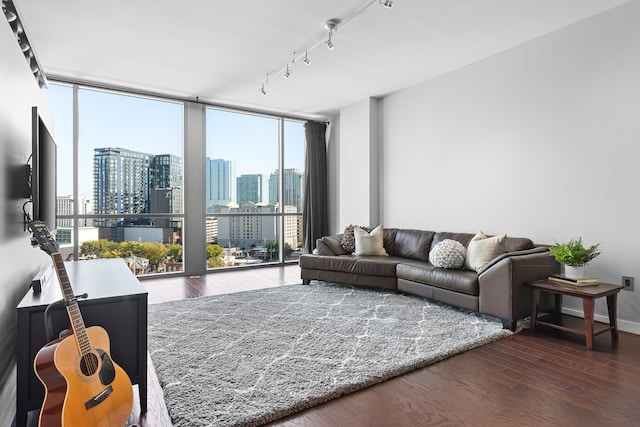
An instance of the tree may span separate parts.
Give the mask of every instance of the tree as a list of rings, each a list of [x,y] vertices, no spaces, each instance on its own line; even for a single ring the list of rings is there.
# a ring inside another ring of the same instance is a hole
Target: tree
[[[266,247],[270,255],[270,257],[269,261],[272,261],[275,254],[276,258],[278,256],[279,246],[278,242],[272,242],[266,245]],[[285,260],[294,250],[289,243],[285,243],[284,248],[284,254]]]
[[[119,244],[115,242],[103,239],[98,240],[88,241],[82,243],[80,250],[80,255],[85,256],[94,256],[100,258],[106,258],[105,253],[110,252],[117,251]]]
[[[209,244],[206,249],[207,251],[207,263],[209,268],[215,268],[224,266],[224,260],[223,253],[224,249],[219,245],[215,244]]]
[[[167,247],[167,251],[166,255],[168,260],[171,262],[182,262],[183,249],[181,244],[172,244]]]
[[[152,271],[158,271],[161,265],[165,263],[167,250],[165,245],[161,243],[141,242],[143,243],[137,242],[138,246],[136,256],[148,259]]]

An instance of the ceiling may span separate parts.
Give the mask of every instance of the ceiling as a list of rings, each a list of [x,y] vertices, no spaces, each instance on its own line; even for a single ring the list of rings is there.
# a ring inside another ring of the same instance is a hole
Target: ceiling
[[[309,118],[329,117],[343,107],[368,98],[381,96],[427,80],[622,4],[630,0],[396,0],[392,9],[384,8],[378,1],[348,0],[191,0],[182,2],[162,0],[113,0],[102,2],[79,0],[14,0],[30,41],[47,75],[120,87],[219,104]],[[333,35],[335,50],[329,51],[322,41],[326,39],[325,21],[333,18],[346,19]],[[294,50],[298,57],[313,45],[308,55],[312,62],[308,67],[299,59],[293,64]],[[283,70],[288,62],[293,74],[287,79],[283,79]],[[265,96],[258,91],[270,72]],[[370,3],[360,14],[355,12]]]

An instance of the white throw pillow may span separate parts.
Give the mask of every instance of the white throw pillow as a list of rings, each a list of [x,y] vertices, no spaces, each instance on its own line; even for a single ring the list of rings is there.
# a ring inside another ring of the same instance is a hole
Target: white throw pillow
[[[388,256],[384,248],[383,239],[384,231],[382,225],[380,225],[374,229],[369,233],[357,226],[353,227],[355,240],[355,250],[354,255],[360,256],[364,255],[383,256]]]
[[[436,267],[451,269],[460,269],[464,264],[466,251],[463,244],[455,240],[451,239],[445,239],[434,246],[434,247],[429,254],[429,262]]]
[[[506,235],[504,234],[491,237],[487,237],[481,230],[473,238],[468,245],[465,262],[465,269],[472,270],[478,272],[492,260],[501,254],[505,252],[503,244]]]

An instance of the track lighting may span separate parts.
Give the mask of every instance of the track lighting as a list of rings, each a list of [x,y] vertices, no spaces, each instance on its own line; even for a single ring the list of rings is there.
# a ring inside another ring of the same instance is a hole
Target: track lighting
[[[332,37],[333,31],[337,31],[337,28],[341,21],[338,19],[329,19],[325,24],[325,28],[329,31],[327,40],[325,43],[327,47],[329,50],[333,50],[334,46],[332,42]]]
[[[28,39],[28,38],[13,0],[2,0],[2,11],[10,26],[15,36],[17,42],[38,84],[42,88],[47,86],[47,81],[44,73],[31,44]]]
[[[330,51],[334,49],[334,46],[331,39],[331,31],[329,34],[328,40],[326,41],[326,45],[328,49]]]
[[[19,39],[18,42],[21,49],[24,54],[25,52],[25,55],[29,55],[26,52],[30,50],[31,47],[28,42],[27,42],[23,40]],[[30,58],[31,57],[26,58],[29,60]]]
[[[324,28],[328,31],[328,35],[319,37],[304,49],[304,55],[297,55],[297,52],[302,52],[302,50],[297,50],[293,51],[292,61],[283,67],[268,73],[266,80],[257,91],[264,95],[266,92],[265,85],[269,83],[269,74],[274,75],[282,74],[284,78],[288,79],[293,72],[292,68],[292,64],[301,59],[307,66],[311,63],[309,56],[309,52],[321,45],[326,45],[329,50],[334,50],[334,46],[332,38],[334,33],[341,27],[360,15],[374,4],[377,3],[389,9],[393,7],[394,0],[361,0],[360,6],[341,18],[335,18],[325,21]],[[4,2],[13,0],[1,0]]]
[[[7,8],[3,2],[2,8],[8,22],[10,23],[14,22],[17,18],[17,14]]]

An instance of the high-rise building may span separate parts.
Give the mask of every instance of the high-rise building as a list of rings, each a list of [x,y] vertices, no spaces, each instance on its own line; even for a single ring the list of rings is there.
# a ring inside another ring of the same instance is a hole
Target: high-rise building
[[[213,243],[217,242],[218,236],[218,218],[214,217],[206,217],[205,221],[205,227],[206,243]]]
[[[150,186],[152,189],[165,188],[182,188],[182,159],[176,155],[166,154],[152,156],[150,168]]]
[[[224,247],[235,247],[247,250],[252,247],[263,246],[277,242],[278,217],[267,215],[250,215],[255,214],[276,213],[280,211],[278,204],[257,204],[249,202],[242,205],[233,207],[225,207],[221,211],[225,213],[242,214],[246,215],[223,216],[218,218],[218,244]],[[284,216],[284,241],[292,247],[297,247],[297,216]],[[284,213],[295,213],[295,206],[285,206]]]
[[[297,169],[284,169],[284,199],[283,201],[285,206],[295,206],[298,213],[303,212],[303,174]],[[278,184],[279,170],[277,170],[269,176],[269,203],[272,204],[279,203],[279,186]]]
[[[63,215],[73,215],[74,213],[75,199],[70,195],[65,196],[58,196],[56,203],[56,211],[58,216]],[[91,201],[87,198],[81,197],[79,201],[78,214],[82,215],[92,213],[92,206]],[[73,219],[69,218],[57,218],[57,227],[73,227]],[[79,220],[79,227],[84,227],[93,225],[91,219],[84,218]]]
[[[183,213],[182,173],[182,161],[180,157],[169,154],[153,155],[150,168],[150,190],[149,213]],[[171,227],[176,226],[170,218],[159,218],[154,221],[154,225],[162,227]]]
[[[222,159],[211,159],[207,156],[206,161],[206,200],[207,212],[214,212],[213,206],[224,206],[232,202],[236,194],[235,164],[231,161]]]
[[[266,182],[267,182],[266,177],[260,174],[245,174],[237,178],[237,203],[241,205],[247,202],[258,203],[262,203],[266,197],[264,189]]]
[[[120,148],[96,148],[94,152],[94,209],[96,214],[136,214],[148,212],[149,194],[150,166],[153,155]]]

